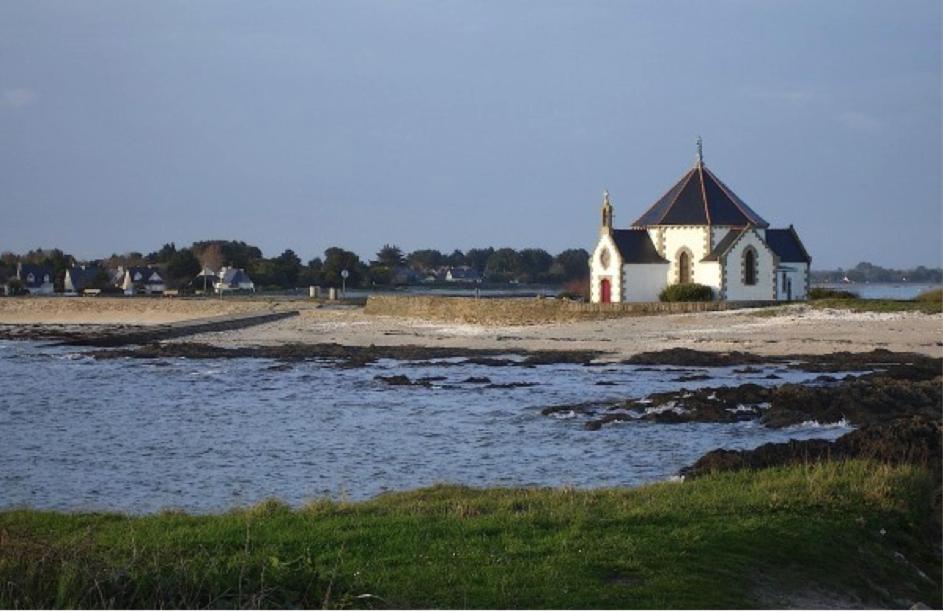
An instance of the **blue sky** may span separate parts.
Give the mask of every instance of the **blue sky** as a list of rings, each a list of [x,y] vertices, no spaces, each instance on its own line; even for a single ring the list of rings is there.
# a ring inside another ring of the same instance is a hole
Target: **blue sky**
[[[0,12],[0,251],[58,246],[85,258],[214,238],[243,239],[273,256],[289,246],[306,259],[339,244],[369,258],[386,241],[405,248],[542,247],[552,251],[595,243],[602,189],[611,191],[618,227],[628,225],[692,165],[696,135],[703,135],[706,164],[774,226],[796,225],[819,268],[851,265],[862,259],[889,266],[941,264],[941,4],[937,1],[497,2],[142,2],[57,2],[5,0]]]

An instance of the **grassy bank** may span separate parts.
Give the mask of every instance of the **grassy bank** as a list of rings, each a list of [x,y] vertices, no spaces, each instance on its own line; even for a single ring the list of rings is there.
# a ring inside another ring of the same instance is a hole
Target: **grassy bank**
[[[943,312],[943,301],[931,300],[906,300],[847,298],[837,299],[819,299],[806,302],[811,306],[817,308],[845,309],[857,312],[921,312],[927,314],[934,314]]]
[[[684,483],[665,483],[636,489],[591,491],[498,489],[482,490],[444,486],[385,496],[363,503],[318,502],[296,511],[274,502],[220,515],[194,516],[172,513],[133,518],[102,514],[67,514],[26,510],[0,512],[0,607],[400,606],[405,607],[731,607],[838,604],[909,605],[912,600],[940,606],[940,566],[931,508],[935,483],[925,470],[852,462],[718,475]]]

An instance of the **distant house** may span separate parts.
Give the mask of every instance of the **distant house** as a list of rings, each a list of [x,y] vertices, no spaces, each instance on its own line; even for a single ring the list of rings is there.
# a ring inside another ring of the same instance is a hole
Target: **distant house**
[[[167,290],[166,284],[164,280],[157,269],[149,267],[119,267],[115,276],[116,280],[120,276],[120,280],[115,282],[115,286],[122,289],[125,295],[146,294],[160,294]]]
[[[64,286],[64,292],[68,294],[81,294],[103,272],[107,274],[103,269],[93,265],[83,265],[70,267],[65,271]]]
[[[23,289],[27,290],[30,294],[37,295],[54,294],[53,274],[51,269],[47,267],[39,265],[28,264],[20,262],[17,266],[17,272],[16,276],[22,285]]]
[[[481,281],[481,275],[474,269],[468,266],[449,267],[445,276],[445,280],[449,282],[477,282]]]
[[[214,291],[216,286],[220,282],[220,277],[216,272],[209,268],[204,267],[201,271],[190,283],[190,287],[192,290],[205,293]]]
[[[238,268],[222,267],[219,273],[219,279],[214,287],[217,293],[221,293],[225,291],[249,291],[254,292],[255,288],[253,282],[244,269]]]

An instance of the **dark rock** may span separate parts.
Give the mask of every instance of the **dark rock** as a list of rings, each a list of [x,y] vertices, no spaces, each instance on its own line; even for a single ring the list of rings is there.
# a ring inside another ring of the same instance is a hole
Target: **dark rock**
[[[538,384],[531,382],[511,382],[509,383],[495,383],[489,384],[484,388],[493,389],[500,389],[521,388],[532,387]]]
[[[383,376],[377,375],[374,379],[385,383],[392,386],[410,386],[414,384],[408,377],[404,375]]]
[[[744,374],[753,374],[762,373],[763,370],[755,367],[748,366],[739,369],[735,369],[733,373]]]
[[[476,377],[472,376],[474,377],[469,377],[464,380],[463,379],[463,383],[476,384],[491,384],[491,379],[487,377]]]
[[[819,439],[764,444],[755,449],[742,451],[718,449],[707,453],[692,465],[681,470],[680,474],[686,477],[696,477],[712,472],[745,469],[758,469],[781,465],[853,458],[869,459],[891,464],[910,463],[927,467],[939,476],[941,461],[941,437],[943,430],[940,419],[921,415],[916,415],[868,425],[847,434],[832,442]]]
[[[855,379],[828,386],[806,386],[795,384],[788,384],[778,387],[772,392],[770,408],[763,417],[763,424],[776,428],[813,420],[823,424],[837,422],[844,418],[856,425],[866,424],[911,415],[939,416],[943,398],[940,378],[920,381],[899,380],[881,376]]]
[[[693,374],[692,375],[680,376],[674,380],[680,382],[699,381],[707,380],[711,379],[711,376],[704,374]]]

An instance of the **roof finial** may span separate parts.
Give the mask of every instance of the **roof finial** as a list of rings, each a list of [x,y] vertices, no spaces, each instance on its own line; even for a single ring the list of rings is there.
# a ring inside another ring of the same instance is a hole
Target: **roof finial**
[[[610,204],[609,194],[608,190],[604,190],[603,197],[604,195],[604,204]]]
[[[699,166],[703,164],[703,156],[702,139],[700,135],[697,136],[696,145],[697,152],[696,155],[696,162]]]

